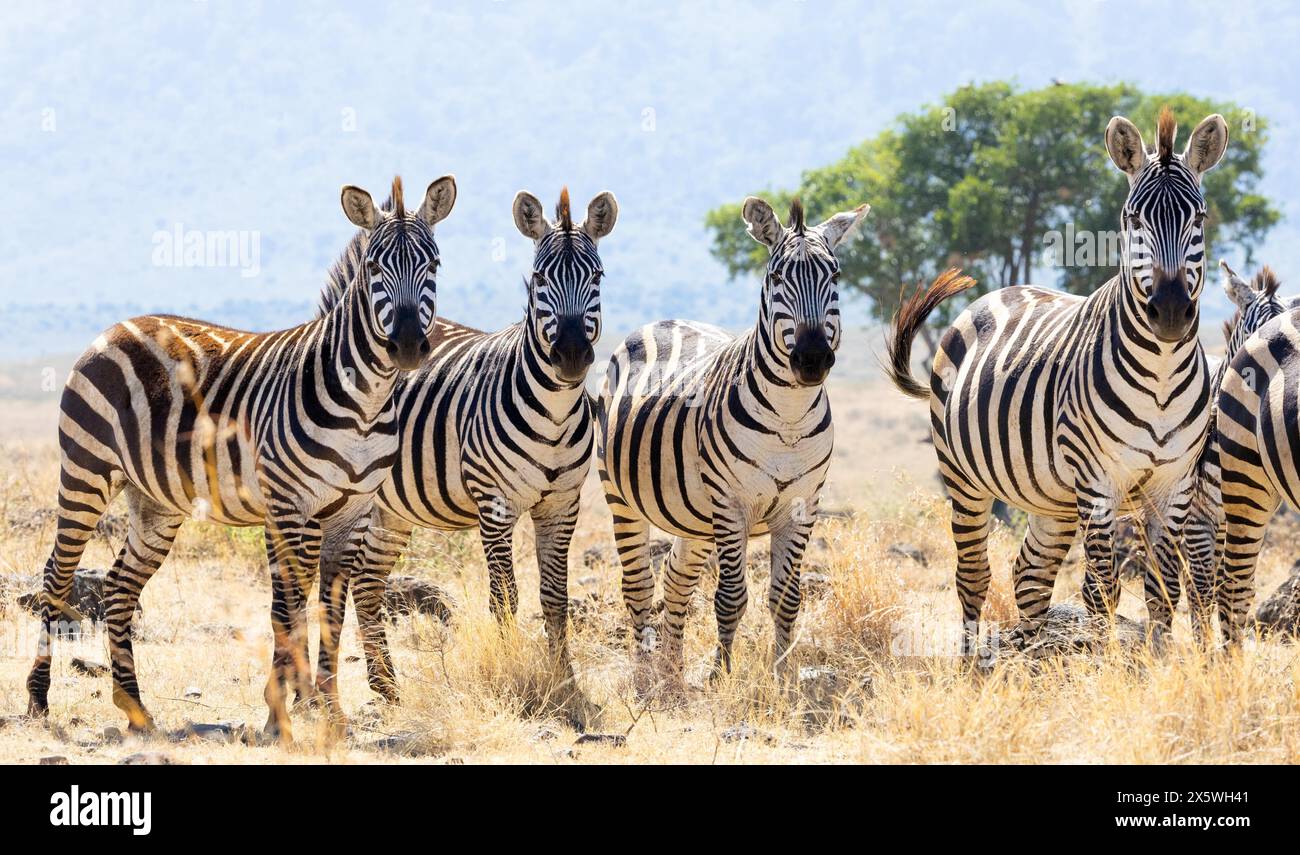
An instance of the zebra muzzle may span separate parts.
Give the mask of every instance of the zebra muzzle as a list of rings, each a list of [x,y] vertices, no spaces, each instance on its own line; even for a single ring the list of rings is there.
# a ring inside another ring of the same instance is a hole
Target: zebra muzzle
[[[560,322],[551,350],[551,362],[560,378],[567,382],[575,382],[584,378],[588,369],[594,362],[594,349],[587,337],[582,318],[564,320]]]
[[[397,319],[392,333],[385,344],[385,350],[389,358],[399,370],[412,370],[418,368],[429,354],[431,350],[431,345],[417,315],[413,313],[409,316],[403,315]]]
[[[795,344],[790,353],[790,367],[797,381],[804,385],[818,385],[824,381],[835,361],[835,353],[823,331],[806,329],[797,334]]]
[[[1166,343],[1179,342],[1187,336],[1197,317],[1196,302],[1189,294],[1185,277],[1181,275],[1174,277],[1159,275],[1145,307],[1148,322],[1155,336]]]

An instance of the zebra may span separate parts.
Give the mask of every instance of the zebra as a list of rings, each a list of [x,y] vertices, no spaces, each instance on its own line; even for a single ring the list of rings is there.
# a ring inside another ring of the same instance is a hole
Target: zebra
[[[1209,431],[1198,464],[1192,506],[1185,527],[1185,552],[1191,584],[1189,599],[1194,634],[1199,643],[1207,641],[1211,613],[1220,596],[1221,565],[1225,534],[1217,426],[1217,398],[1213,404]],[[1228,371],[1230,361],[1254,332],[1273,318],[1286,311],[1286,306],[1277,295],[1280,283],[1274,271],[1265,265],[1249,284],[1236,274],[1224,261],[1220,261],[1223,290],[1237,308],[1234,318],[1225,325],[1226,350],[1224,359],[1210,358],[1213,371],[1212,390],[1219,390]],[[1226,611],[1219,618],[1226,634],[1229,619]]]
[[[312,322],[287,330],[258,335],[171,315],[145,315],[115,325],[102,334],[75,364],[62,396],[59,427],[61,470],[56,541],[44,571],[40,643],[27,683],[30,716],[47,716],[53,636],[57,619],[80,619],[67,602],[76,567],[99,519],[117,493],[125,493],[130,519],[127,539],[104,583],[114,703],[127,715],[132,731],[150,731],[155,723],[141,700],[133,658],[131,620],[143,587],[165,559],[187,516],[235,526],[263,525],[273,591],[271,622],[275,650],[265,696],[269,711],[267,733],[291,740],[286,689],[307,693],[305,592],[315,576],[323,537],[339,526],[351,526],[398,456],[397,421],[391,394],[399,374],[419,366],[431,350],[427,336],[436,316],[436,275],[440,258],[433,231],[456,202],[456,181],[450,174],[431,183],[417,212],[405,211],[400,177],[393,181],[393,213],[377,211],[369,193],[349,184],[340,197],[347,218],[371,236],[356,274],[330,312]]]
[[[1148,574],[1145,594],[1152,627],[1169,627],[1180,578],[1179,541],[1189,508],[1196,461],[1208,429],[1212,386],[1207,361],[1197,335],[1205,256],[1203,174],[1218,163],[1227,145],[1227,124],[1217,113],[1206,118],[1192,131],[1183,154],[1174,153],[1175,119],[1166,107],[1158,119],[1156,148],[1149,151],[1136,127],[1123,116],[1111,119],[1104,138],[1111,159],[1131,184],[1122,212],[1121,272],[1086,298],[1033,287],[1004,287],[971,303],[942,337],[928,388],[911,377],[910,345],[927,316],[941,301],[974,283],[950,270],[903,304],[895,317],[888,347],[890,377],[903,393],[930,402],[932,435],[942,478],[951,501],[951,528],[957,552],[956,584],[963,615],[962,653],[974,654],[990,576],[987,548],[991,505],[998,498],[1029,513],[1028,529],[1012,573],[1020,621],[1012,637],[1025,640],[1041,628],[1060,566],[1079,529],[1083,529],[1086,570],[1082,596],[1091,614],[1110,616],[1118,602],[1119,584],[1113,554],[1116,515],[1135,512],[1146,518],[1158,573]]]
[[[784,228],[767,202],[749,196],[741,209],[750,235],[769,250],[756,326],[736,338],[709,324],[674,319],[647,325],[624,340],[609,359],[598,405],[598,471],[613,519],[613,536],[622,567],[622,594],[631,619],[639,692],[651,689],[658,635],[651,618],[654,587],[647,542],[650,524],[675,537],[664,582],[663,645],[658,666],[679,677],[682,669],[681,641],[689,601],[711,551],[715,550],[720,574],[714,604],[718,629],[714,674],[730,669],[733,640],[747,602],[745,549],[749,537],[771,533],[771,580],[768,603],[775,625],[774,665],[782,673],[800,603],[800,563],[817,514],[819,494],[829,469],[833,443],[831,412],[824,384],[842,337],[837,289],[840,267],[834,250],[869,211],[866,205],[835,215],[816,227],[806,226],[802,204],[795,200]]]
[[[384,629],[382,603],[385,581],[416,526],[445,530],[478,529],[487,561],[491,611],[500,623],[512,621],[519,604],[511,548],[516,521],[526,514],[533,519],[540,576],[540,597],[550,650],[567,670],[568,553],[579,509],[579,493],[587,476],[595,436],[585,380],[601,330],[601,284],[605,272],[596,246],[615,226],[619,209],[613,193],[601,192],[590,201],[584,222],[573,223],[567,187],[560,194],[554,222],[548,222],[538,197],[521,190],[512,203],[515,226],[535,244],[524,320],[491,334],[440,319],[432,335],[436,346],[427,366],[400,382],[395,393],[399,453],[366,518],[328,554],[322,568],[321,595],[333,639],[342,625],[349,578],[356,577],[353,597],[372,689],[386,702],[397,704],[399,696]],[[337,645],[320,645],[316,688],[330,698],[337,669]],[[344,258],[365,251],[365,232],[356,235]],[[328,308],[338,284],[331,283],[322,299]]]
[[[1291,301],[1282,312],[1257,329],[1231,357],[1218,395],[1216,428],[1218,442],[1224,534],[1218,548],[1221,562],[1216,600],[1222,636],[1230,645],[1239,641],[1254,594],[1254,570],[1267,525],[1284,500],[1293,508],[1300,508],[1300,442],[1297,438],[1297,427],[1300,423],[1300,309]]]

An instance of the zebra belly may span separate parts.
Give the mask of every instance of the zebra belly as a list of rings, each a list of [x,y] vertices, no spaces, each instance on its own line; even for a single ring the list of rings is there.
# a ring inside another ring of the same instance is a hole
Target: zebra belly
[[[942,428],[935,431],[936,446],[945,451],[948,465],[959,474],[959,479],[1027,512],[1054,517],[1067,517],[1074,514],[1076,506],[1075,492],[1066,475],[1069,469],[1060,447],[1054,440],[1054,410],[1036,406],[1029,393],[1004,384],[1000,390],[1008,396],[1003,406],[995,412],[982,403],[974,372],[967,375],[960,376],[952,394],[936,414],[935,423]]]
[[[592,437],[591,421],[588,417],[586,431],[569,446],[561,447],[523,440],[519,452],[491,452],[472,440],[462,443],[458,429],[448,425],[445,437],[428,434],[415,446],[417,452],[400,451],[396,465],[378,493],[379,506],[412,524],[443,530],[460,530],[478,525],[478,495],[504,499],[515,512],[522,515],[555,494],[580,490],[590,468]],[[575,427],[566,423],[557,428],[562,435],[572,435]],[[465,433],[475,436],[472,419]]]

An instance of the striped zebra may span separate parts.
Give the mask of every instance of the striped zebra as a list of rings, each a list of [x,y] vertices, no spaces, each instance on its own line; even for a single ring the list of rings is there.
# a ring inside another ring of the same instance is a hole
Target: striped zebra
[[[540,578],[540,598],[551,651],[567,666],[568,553],[593,447],[592,414],[584,383],[601,330],[600,291],[604,271],[596,245],[614,229],[619,207],[613,194],[605,191],[591,200],[582,224],[572,222],[567,188],[561,192],[554,222],[548,222],[538,198],[522,190],[513,201],[513,218],[519,231],[534,242],[525,319],[497,333],[484,333],[440,319],[434,333],[435,350],[427,366],[400,382],[395,394],[399,450],[392,470],[377,492],[371,514],[323,562],[321,591],[334,639],[342,623],[349,577],[356,577],[354,599],[372,688],[390,703],[399,699],[383,625],[382,598],[386,579],[417,525],[442,530],[478,529],[489,569],[490,609],[499,621],[513,621],[518,602],[511,539],[516,522],[526,514],[534,523]],[[327,698],[334,698],[333,678],[337,671],[337,645],[320,645],[317,685]],[[339,266],[346,270],[349,258],[365,251],[366,234],[358,234]],[[325,307],[332,305],[338,284],[326,286]]]
[[[417,368],[430,349],[426,334],[434,322],[438,252],[432,227],[449,214],[457,193],[452,175],[432,182],[417,213],[405,212],[400,179],[393,180],[394,213],[377,212],[368,192],[345,186],[340,197],[348,219],[371,236],[356,276],[328,315],[290,330],[256,335],[166,314],[137,317],[106,330],[76,363],[62,396],[59,429],[61,464],[57,534],[44,574],[41,640],[27,683],[30,715],[47,716],[53,637],[60,621],[80,618],[66,602],[84,548],[111,499],[124,491],[130,518],[127,539],[107,577],[105,588],[114,703],[127,714],[132,730],[151,730],[153,721],[141,700],[133,659],[131,620],[143,587],[165,559],[187,516],[235,526],[263,525],[272,582],[273,661],[265,695],[270,712],[267,731],[291,739],[286,698],[288,686],[307,694],[306,592],[314,578],[324,535],[354,523],[396,459],[398,444],[392,390],[401,370]]]
[[[1256,330],[1232,356],[1219,391],[1217,429],[1225,534],[1221,549],[1222,560],[1217,601],[1221,633],[1230,644],[1240,638],[1254,594],[1254,570],[1267,525],[1283,501],[1300,510],[1300,310],[1292,305]]]
[[[750,235],[770,250],[756,326],[737,338],[706,324],[673,320],[647,325],[623,341],[610,359],[599,402],[598,470],[613,518],[614,539],[623,569],[623,596],[631,618],[637,661],[638,690],[648,690],[657,666],[650,655],[658,645],[658,631],[652,624],[653,580],[647,543],[650,524],[675,537],[665,576],[661,665],[669,676],[681,676],[681,640],[688,604],[710,552],[715,550],[720,573],[714,602],[718,627],[715,674],[730,668],[734,633],[747,604],[745,551],[748,537],[771,533],[771,580],[768,603],[775,625],[775,664],[782,671],[800,604],[800,563],[817,514],[819,493],[828,472],[833,442],[831,411],[823,383],[833,364],[841,335],[835,248],[868,211],[867,205],[836,215],[815,227],[805,226],[802,204],[794,202],[785,228],[765,201],[749,196],[741,209]]]
[[[1220,597],[1221,561],[1226,533],[1224,521],[1217,429],[1217,399],[1212,411],[1209,433],[1200,457],[1191,511],[1185,526],[1184,543],[1191,585],[1189,600],[1194,634],[1199,642],[1207,641],[1212,611]],[[1225,327],[1226,350],[1224,360],[1210,358],[1213,372],[1212,389],[1220,390],[1232,359],[1256,330],[1286,310],[1284,303],[1276,296],[1281,282],[1267,265],[1248,284],[1221,260],[1223,289],[1237,309],[1236,315]],[[1219,619],[1226,636],[1229,616],[1225,608]]]
[[[1113,553],[1116,516],[1127,512],[1143,516],[1158,572],[1147,575],[1146,600],[1152,626],[1169,627],[1181,577],[1180,538],[1191,500],[1195,465],[1209,425],[1212,378],[1197,334],[1205,258],[1203,174],[1218,162],[1227,145],[1227,125],[1220,115],[1209,116],[1194,129],[1182,154],[1174,154],[1176,123],[1167,108],[1159,116],[1156,148],[1149,152],[1137,128],[1125,118],[1113,117],[1105,132],[1106,147],[1113,162],[1127,175],[1131,186],[1122,211],[1123,252],[1120,273],[1086,298],[1033,287],[1001,288],[970,304],[942,338],[928,388],[911,378],[910,355],[913,338],[935,306],[974,283],[951,270],[904,304],[895,318],[889,349],[892,380],[903,393],[931,402],[932,433],[941,474],[951,500],[952,530],[957,552],[956,583],[964,620],[963,653],[974,653],[990,577],[987,549],[991,505],[998,498],[1029,513],[1028,531],[1012,572],[1022,640],[1040,629],[1059,568],[1079,529],[1083,531],[1086,566],[1083,595],[1090,613],[1110,615],[1118,602],[1119,584]]]

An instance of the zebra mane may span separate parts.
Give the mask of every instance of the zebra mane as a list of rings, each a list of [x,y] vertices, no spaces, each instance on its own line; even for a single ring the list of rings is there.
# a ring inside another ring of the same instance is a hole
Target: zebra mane
[[[1280,287],[1281,283],[1274,271],[1269,266],[1265,265],[1254,277],[1252,284],[1254,290],[1261,293],[1270,298],[1275,296]]]
[[[1237,311],[1232,318],[1223,322],[1222,330],[1225,342],[1230,347],[1234,332],[1241,319],[1241,312]],[[1232,354],[1228,354],[1227,358],[1231,358]]]
[[[394,210],[405,214],[405,207],[404,203],[402,181],[400,175],[394,177],[391,191],[388,202],[391,204],[388,210]]]
[[[791,202],[789,218],[789,227],[796,235],[803,236],[805,231],[805,215],[803,206],[800,198],[796,197]]]
[[[567,233],[572,230],[572,224],[569,193],[567,186],[562,187],[558,204],[556,210],[556,219],[561,230]]]
[[[1174,115],[1168,105],[1164,105],[1159,114],[1157,130],[1157,152],[1162,165],[1167,166],[1172,158],[1177,125]]]
[[[317,317],[323,317],[328,314],[340,303],[350,284],[355,277],[367,250],[370,233],[363,229],[357,229],[340,256],[331,267],[327,274],[326,282],[319,299]],[[394,200],[401,200],[401,187],[400,178],[394,178],[393,192],[380,206],[380,210],[387,212],[395,210]]]

